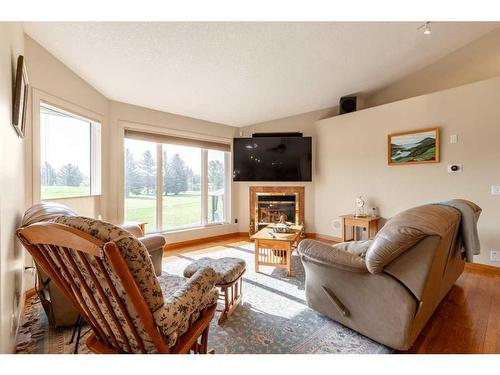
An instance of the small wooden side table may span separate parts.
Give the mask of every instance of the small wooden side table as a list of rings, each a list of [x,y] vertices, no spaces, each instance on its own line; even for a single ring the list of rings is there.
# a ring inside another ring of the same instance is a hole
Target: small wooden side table
[[[355,240],[354,233],[355,233],[354,228],[358,227],[366,230],[367,235],[367,239],[373,239],[376,234],[378,230],[378,223],[381,217],[375,217],[369,216],[363,217],[359,217],[352,215],[341,215],[342,233],[342,242],[351,241]],[[352,227],[351,231],[351,236],[348,236],[348,227]]]

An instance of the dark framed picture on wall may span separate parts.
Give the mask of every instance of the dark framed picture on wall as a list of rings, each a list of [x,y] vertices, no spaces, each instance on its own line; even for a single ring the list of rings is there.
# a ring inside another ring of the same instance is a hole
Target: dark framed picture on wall
[[[13,125],[16,131],[21,138],[24,138],[26,133],[26,110],[28,99],[28,89],[29,85],[27,72],[24,61],[24,57],[20,55],[17,60],[17,64],[13,100],[13,120],[12,118]]]
[[[439,128],[429,128],[417,130],[394,133],[388,135],[388,165],[394,165],[420,164],[431,163],[437,163],[440,159],[440,151]]]

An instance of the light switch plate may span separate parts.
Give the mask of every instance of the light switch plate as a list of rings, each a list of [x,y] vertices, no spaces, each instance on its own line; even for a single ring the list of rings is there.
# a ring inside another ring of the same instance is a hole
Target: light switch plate
[[[450,142],[451,144],[455,144],[458,143],[458,135],[454,134],[452,135],[450,135]]]
[[[500,186],[496,185],[492,185],[491,188],[491,195],[500,195]]]

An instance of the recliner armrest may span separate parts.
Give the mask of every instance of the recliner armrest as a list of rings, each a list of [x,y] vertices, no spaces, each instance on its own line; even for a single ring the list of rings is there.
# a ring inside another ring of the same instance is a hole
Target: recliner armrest
[[[160,248],[164,246],[166,241],[164,236],[160,234],[148,234],[138,238],[141,243],[150,251]]]
[[[347,271],[361,273],[367,273],[368,271],[366,267],[365,261],[362,257],[355,255],[343,250],[337,249],[327,244],[318,241],[305,239],[301,241],[298,248],[298,251],[303,260],[309,261],[330,267],[341,269]]]
[[[164,247],[166,241],[164,236],[160,234],[147,234],[142,237],[137,238],[147,249],[153,263],[156,275],[159,276],[161,275],[163,250],[163,245]]]
[[[121,224],[123,225],[119,225],[119,227],[127,231],[137,238],[145,236],[139,225],[135,224]]]

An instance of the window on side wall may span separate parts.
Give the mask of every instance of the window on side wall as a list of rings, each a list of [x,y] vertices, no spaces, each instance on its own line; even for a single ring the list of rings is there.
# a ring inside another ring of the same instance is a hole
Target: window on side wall
[[[42,200],[52,200],[62,198],[91,196],[101,194],[101,124],[97,122],[44,103],[40,107],[40,191]]]

